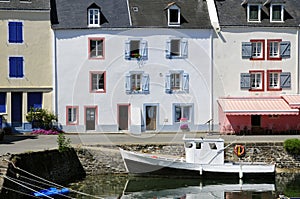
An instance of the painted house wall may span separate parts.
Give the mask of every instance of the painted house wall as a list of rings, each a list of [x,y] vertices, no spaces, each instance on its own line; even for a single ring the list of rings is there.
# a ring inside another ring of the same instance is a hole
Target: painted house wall
[[[267,28],[251,27],[231,28],[223,27],[221,33],[220,31],[219,36],[215,35],[213,42],[214,56],[214,70],[213,74],[214,78],[214,107],[218,107],[217,103],[217,99],[221,97],[245,97],[278,96],[284,94],[297,94],[299,85],[299,72],[297,68],[298,64],[297,28]],[[281,60],[267,60],[267,40],[271,39],[282,39],[282,41],[290,41],[291,45],[291,54],[290,58],[285,58]],[[284,88],[278,91],[267,91],[267,70],[282,70],[282,72],[291,72],[291,88]],[[247,89],[241,89],[240,85],[241,73],[247,73],[252,70],[264,70],[264,91],[250,91]],[[242,42],[249,42],[252,40],[261,39],[265,40],[265,60],[258,60],[242,59]],[[218,108],[214,108],[214,122],[216,129],[221,129],[219,118]]]
[[[97,107],[96,120],[96,127],[95,131],[108,132],[106,131],[118,132],[118,105],[130,105],[129,122],[129,132],[139,126],[143,126],[145,118],[145,105],[158,105],[157,126],[156,131],[178,131],[180,123],[174,123],[174,111],[173,105],[176,103],[188,104],[193,107],[191,123],[189,125],[191,131],[202,130],[207,130],[207,124],[204,124],[211,118],[211,106],[210,102],[211,96],[211,47],[210,30],[188,30],[154,29],[146,28],[148,29],[133,29],[125,31],[121,30],[55,30],[57,54],[57,72],[58,78],[56,83],[57,87],[58,113],[59,121],[62,125],[64,130],[69,131],[85,131],[85,107],[91,106]],[[131,71],[143,71],[149,75],[150,79],[150,94],[126,94],[125,87],[125,75]],[[189,74],[189,93],[166,94],[165,90],[165,74],[171,70],[182,70]],[[148,59],[140,63],[135,60],[124,60],[125,43],[127,40],[134,38],[146,40],[148,44]],[[165,51],[166,49],[166,41],[171,38],[183,38],[188,40],[188,58],[184,59],[166,59]],[[89,75],[91,71],[105,71],[106,75],[106,93],[90,93],[89,89],[90,85]],[[88,40],[90,37],[97,38],[104,38],[104,59],[94,60],[88,59]],[[66,107],[73,106],[79,107],[77,124],[71,125],[66,125]],[[136,116],[140,111],[141,117],[141,121]]]
[[[2,74],[2,78],[0,80],[0,92],[6,92],[6,113],[2,113],[7,121],[9,126],[11,122],[11,107],[12,109],[11,98],[13,92],[22,92],[22,122],[26,124],[27,102],[27,92],[42,92],[42,107],[52,111],[53,106],[52,105],[53,76],[52,59],[52,35],[50,19],[50,7],[49,10],[37,11],[28,10],[24,11],[20,10],[0,10],[0,42],[1,48],[0,61],[1,65],[0,70],[0,74]],[[23,63],[24,77],[22,78],[13,78],[9,77],[9,56],[23,57],[24,61]],[[8,41],[9,37],[8,23],[12,21],[15,22],[22,22],[23,28],[23,43],[11,43]],[[23,124],[20,128],[24,128]]]

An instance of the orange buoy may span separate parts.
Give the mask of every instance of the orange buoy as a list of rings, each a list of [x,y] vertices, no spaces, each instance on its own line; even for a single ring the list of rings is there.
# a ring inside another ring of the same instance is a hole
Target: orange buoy
[[[239,145],[235,145],[234,149],[234,153],[239,157],[243,157],[245,154],[245,147],[242,145],[241,145],[237,144]]]

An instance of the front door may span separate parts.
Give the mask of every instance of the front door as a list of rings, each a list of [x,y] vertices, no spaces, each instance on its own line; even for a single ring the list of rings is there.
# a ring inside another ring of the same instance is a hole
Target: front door
[[[128,130],[128,117],[129,105],[119,105],[118,108],[118,129],[121,130]]]
[[[96,109],[94,108],[86,108],[86,130],[95,130],[96,114]]]
[[[21,92],[12,92],[11,95],[11,118],[12,126],[15,127],[21,127],[22,125],[22,108],[23,110],[22,103],[22,97],[23,93]]]
[[[156,130],[156,126],[157,124],[156,120],[157,116],[156,118],[157,110],[157,106],[147,106],[145,107],[146,109],[146,130]]]

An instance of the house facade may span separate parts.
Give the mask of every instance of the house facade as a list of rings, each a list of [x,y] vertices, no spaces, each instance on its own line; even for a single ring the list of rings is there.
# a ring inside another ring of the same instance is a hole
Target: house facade
[[[64,130],[68,132],[79,132],[92,131],[103,132],[129,132],[135,134],[146,132],[157,132],[198,131],[207,130],[207,123],[212,117],[212,33],[206,1],[176,1],[170,2],[165,0],[145,1],[132,0],[126,1],[89,1],[71,0],[66,7],[67,0],[56,0],[52,16],[52,26],[55,37],[55,74],[57,78],[55,84],[56,113]]]
[[[23,131],[27,129],[31,129],[31,125],[26,122],[26,115],[30,108],[45,108],[52,111],[53,74],[52,71],[52,35],[50,19],[50,2],[45,0],[2,0],[0,3],[0,40],[1,50],[0,61],[1,65],[0,70],[1,75],[0,84],[0,113],[2,117],[1,123],[2,127],[8,126],[13,128],[14,131]]]
[[[299,104],[300,100],[299,93],[299,30],[300,18],[299,14],[300,2],[296,0],[284,1],[279,1],[271,0],[265,1],[249,0],[245,1],[227,0],[225,1],[215,1],[221,30],[215,34],[213,45],[214,53],[214,106],[216,107],[214,120],[220,132],[227,133],[265,133],[289,131],[299,131],[300,127]]]

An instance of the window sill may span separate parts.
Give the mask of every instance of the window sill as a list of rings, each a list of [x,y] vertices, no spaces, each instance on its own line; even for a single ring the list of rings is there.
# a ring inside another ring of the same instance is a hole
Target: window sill
[[[267,60],[274,61],[281,61],[283,59],[280,57],[267,57]]]
[[[269,88],[271,87],[267,88],[267,91],[282,91],[282,88]]]
[[[260,88],[258,89],[250,88],[249,91],[252,92],[263,92],[265,90]]]

